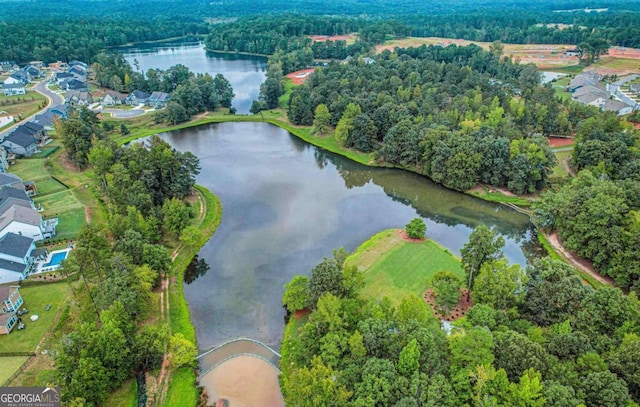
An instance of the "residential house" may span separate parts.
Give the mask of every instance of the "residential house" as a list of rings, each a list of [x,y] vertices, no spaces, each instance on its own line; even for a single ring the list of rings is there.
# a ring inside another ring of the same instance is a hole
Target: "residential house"
[[[0,238],[0,283],[5,283],[18,282],[27,278],[32,271],[34,260],[32,253],[36,248],[33,239],[13,233],[8,233]],[[20,304],[15,302],[15,298],[10,302],[4,301],[2,312],[14,312]]]
[[[572,93],[571,97],[575,99],[576,99],[586,94],[592,93],[596,94],[600,94],[604,97],[608,97],[608,93],[601,87],[594,86],[590,85],[586,85],[579,88]]]
[[[42,125],[35,122],[30,121],[22,124],[15,128],[11,133],[18,133],[26,136],[30,136],[36,139],[38,144],[44,144],[48,139],[48,135],[46,129]]]
[[[578,102],[587,105],[595,106],[599,108],[608,100],[608,95],[604,94],[596,93],[587,93],[575,99]]]
[[[4,335],[9,334],[12,330],[18,323],[17,317],[15,313],[5,313],[0,315],[0,335]]]
[[[13,205],[7,208],[4,208],[0,214],[0,238],[8,233],[12,233],[31,238],[36,241],[43,240],[54,236],[57,223],[57,219],[44,221],[37,210],[19,205]]]
[[[592,71],[588,71],[590,72],[582,73],[577,75],[572,79],[567,87],[567,90],[572,93],[578,89],[584,86],[590,85],[595,86],[599,85],[602,80],[602,75]]]
[[[88,92],[88,86],[86,82],[73,78],[74,79],[69,79],[63,80],[60,84],[61,89],[68,91],[72,91],[72,90]]]
[[[21,178],[16,175],[12,173],[0,173],[0,188],[9,187],[20,189],[25,189]]]
[[[3,173],[9,170],[8,154],[7,151],[2,147],[0,145],[0,173]]]
[[[75,65],[71,66],[68,72],[82,77],[86,77],[87,75],[87,68],[80,65]]]
[[[68,80],[75,79],[75,77],[72,73],[64,72],[56,72],[54,75],[54,79],[57,84],[60,85],[63,81]]]
[[[93,99],[91,95],[86,91],[82,91],[73,90],[65,92],[65,104],[69,104],[73,106],[86,106],[93,103]]]
[[[19,286],[11,285],[9,286],[0,286],[0,301],[1,313],[17,312],[24,303],[23,299],[19,291]],[[0,245],[2,244],[0,241]]]
[[[105,96],[102,99],[102,105],[105,106],[111,106],[123,104],[125,103],[127,96],[124,94],[118,92],[112,91],[107,91]]]
[[[636,94],[640,94],[640,84],[631,84],[629,88],[630,88],[630,91],[636,93]]]
[[[66,118],[68,115],[68,109],[69,105],[65,104],[66,105],[61,105],[54,108],[50,108],[42,114],[36,115],[34,119],[35,122],[41,125],[48,130],[52,130],[54,127],[54,121],[58,118]]]
[[[26,190],[23,189],[5,186],[5,187],[0,188],[0,214],[9,208],[14,205],[18,205],[23,206],[29,208],[36,209],[35,205],[29,196]]]
[[[126,100],[126,104],[131,105],[146,104],[148,100],[150,95],[142,91],[138,90],[134,90],[127,96]]]
[[[70,67],[79,66],[87,70],[89,65],[84,62],[77,60],[73,60],[68,63],[68,64]]]
[[[54,63],[50,63],[48,64],[48,68],[51,70],[55,70],[62,71],[67,70],[69,67],[67,63],[61,61],[57,61]]]
[[[372,58],[368,57],[364,57],[363,60],[364,63],[368,65],[371,64],[375,63],[376,61]]]
[[[149,105],[157,109],[164,108],[170,99],[170,95],[169,94],[164,92],[154,91],[149,97],[147,103]]]
[[[35,65],[31,64],[33,65],[29,65],[23,70],[30,76],[30,80],[38,79],[44,77],[45,73],[43,73],[45,72]]]
[[[3,83],[4,85],[23,84],[24,86],[24,83],[19,79],[15,77],[11,76],[10,76],[5,79],[4,79]]]
[[[0,72],[6,73],[10,73],[19,69],[19,67],[16,63],[15,61],[0,61]]]
[[[0,144],[2,146],[10,153],[23,156],[29,157],[37,152],[37,139],[32,136],[27,135],[21,132],[14,131],[5,138]]]
[[[601,107],[602,111],[609,111],[616,112],[619,116],[632,113],[634,107],[628,105],[621,101],[613,99],[607,99]]]
[[[26,94],[26,90],[23,83],[15,83],[13,84],[3,84],[2,86],[2,90],[5,96],[11,96],[22,95]]]

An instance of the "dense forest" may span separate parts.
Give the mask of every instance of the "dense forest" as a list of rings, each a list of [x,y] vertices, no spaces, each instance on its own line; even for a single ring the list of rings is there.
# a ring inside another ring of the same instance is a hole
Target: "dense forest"
[[[50,1],[36,2],[21,2],[19,7],[5,7],[0,18],[0,35],[3,39],[0,60],[15,60],[23,64],[34,59],[49,62],[78,59],[90,62],[105,47],[121,46],[132,42],[153,41],[170,38],[210,34],[208,45],[212,49],[271,54],[275,52],[274,46],[285,52],[303,52],[311,46],[302,37],[307,34],[335,34],[359,31],[361,40],[355,44],[332,44],[327,50],[318,45],[312,51],[315,58],[340,58],[367,50],[374,44],[395,36],[438,36],[491,42],[497,40],[507,43],[554,43],[577,44],[598,38],[615,45],[640,47],[640,2],[603,2],[598,6],[611,8],[605,13],[566,12],[560,13],[553,10],[579,9],[593,5],[580,1],[570,3],[553,1],[531,3],[487,1],[483,2],[465,1],[417,4],[412,1],[390,2],[359,1],[351,0],[336,5],[319,1],[256,2],[243,0],[215,3],[202,1],[182,2],[171,0],[119,2],[95,1],[76,0],[65,2]],[[299,22],[296,27],[286,24],[295,20]]]
[[[281,351],[281,385],[286,404],[298,406],[386,406],[405,407],[428,406],[438,407],[477,406],[636,406],[640,398],[640,384],[637,361],[640,357],[640,303],[635,295],[625,296],[619,289],[607,288],[596,290],[584,285],[571,266],[548,258],[539,260],[525,270],[500,258],[501,246],[488,229],[474,231],[463,250],[462,261],[465,270],[474,265],[479,272],[473,283],[472,297],[475,304],[465,317],[456,321],[448,334],[422,299],[414,296],[400,299],[366,299],[359,295],[364,276],[353,267],[344,267],[345,252],[337,251],[332,259],[325,259],[312,270],[311,277],[297,276],[287,285],[283,300],[290,312],[309,306],[311,314],[288,325]],[[444,305],[448,290],[442,284],[437,295]]]
[[[537,218],[541,226],[556,229],[567,248],[592,261],[598,271],[613,278],[620,287],[640,292],[640,184],[640,154],[637,147],[640,143],[640,133],[628,125],[624,125],[616,117],[596,116],[581,122],[577,132],[577,141],[572,158],[571,164],[578,175],[565,185],[558,186],[542,194],[539,201],[535,205]]]
[[[197,158],[190,153],[178,153],[156,136],[144,144],[135,144],[124,149],[94,135],[103,133],[103,126],[93,112],[83,109],[71,113],[70,118],[63,121],[62,138],[69,137],[69,129],[82,127],[95,136],[86,141],[90,146],[88,161],[96,175],[96,186],[104,200],[108,218],[107,225],[92,223],[86,226],[76,240],[76,247],[64,263],[63,271],[71,280],[80,279],[81,284],[72,284],[74,301],[64,323],[60,323],[64,335],[56,351],[56,372],[47,381],[64,386],[63,400],[70,405],[101,405],[109,393],[131,376],[159,367],[168,345],[173,366],[192,365],[196,352],[195,345],[179,335],[170,336],[167,327],[148,324],[149,313],[158,305],[153,303],[151,290],[159,284],[161,275],[169,270],[172,258],[160,242],[162,238],[188,235],[192,209],[182,201],[191,191],[200,168]],[[74,158],[77,152],[67,151]]]
[[[304,85],[294,89],[289,100],[288,118],[295,124],[314,125],[315,131],[321,131],[318,127],[335,126],[335,136],[344,146],[366,152],[376,152],[378,159],[394,165],[417,171],[450,188],[465,191],[480,182],[503,187],[520,194],[534,192],[546,187],[554,159],[543,135],[568,133],[572,126],[565,110],[556,99],[552,88],[540,86],[540,73],[535,66],[514,64],[508,58],[501,60],[499,50],[487,52],[476,46],[462,47],[451,46],[446,48],[431,46],[382,54],[374,59],[353,59],[347,64],[332,63],[311,75]]]

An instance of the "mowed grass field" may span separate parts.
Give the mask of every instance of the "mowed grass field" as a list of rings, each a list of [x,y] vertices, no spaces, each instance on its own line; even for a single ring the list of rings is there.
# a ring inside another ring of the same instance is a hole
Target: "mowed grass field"
[[[10,357],[0,357],[0,366],[3,366],[0,370],[0,386],[4,385],[7,380],[29,359],[29,357],[23,356],[12,356]]]
[[[345,266],[357,266],[365,275],[365,286],[362,291],[362,295],[371,299],[379,299],[386,296],[397,305],[402,299],[410,294],[420,297],[429,286],[431,278],[439,271],[451,271],[463,279],[464,275],[459,259],[431,239],[420,242],[412,242],[404,240],[399,234],[397,228],[378,233],[361,245],[345,262]]]
[[[82,192],[83,186],[70,188],[52,176],[52,172],[49,167],[52,162],[52,158],[31,158],[29,159],[20,159],[10,167],[10,172],[15,173],[24,181],[34,181],[39,192],[33,199],[36,205],[42,206],[44,212],[40,212],[44,219],[57,217],[59,221],[56,238],[71,239],[75,238],[86,222],[85,213],[85,207],[76,194]],[[62,154],[60,150],[54,154]],[[66,179],[65,183],[70,182]]]
[[[0,349],[5,352],[33,352],[42,338],[51,328],[64,303],[71,294],[69,285],[65,282],[55,283],[31,286],[21,287],[20,292],[24,302],[23,308],[27,308],[29,312],[22,317],[22,321],[27,327],[23,330],[14,329],[9,335],[4,335],[0,336]],[[37,315],[40,317],[35,321],[30,321],[31,315]],[[45,309],[48,304],[53,305],[49,311]]]

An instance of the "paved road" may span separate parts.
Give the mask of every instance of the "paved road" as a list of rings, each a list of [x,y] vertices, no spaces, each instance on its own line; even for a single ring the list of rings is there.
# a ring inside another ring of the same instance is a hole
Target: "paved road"
[[[17,123],[14,124],[1,132],[0,133],[0,139],[4,138],[7,134],[17,126],[34,118],[35,116],[44,112],[51,107],[56,107],[64,104],[64,100],[62,96],[48,89],[47,86],[49,79],[47,78],[37,83],[32,89],[44,96],[48,99],[48,105],[39,111]]]

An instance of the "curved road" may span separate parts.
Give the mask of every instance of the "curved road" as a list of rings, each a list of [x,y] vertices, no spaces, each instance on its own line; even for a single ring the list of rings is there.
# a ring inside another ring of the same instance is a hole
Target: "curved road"
[[[44,108],[37,112],[31,115],[19,122],[15,123],[1,132],[0,133],[0,139],[4,138],[7,134],[17,126],[28,121],[29,121],[37,115],[42,113],[50,108],[59,106],[64,104],[64,98],[58,94],[48,89],[47,85],[50,81],[50,77],[37,83],[36,84],[33,89],[34,90],[44,96],[48,99],[48,104]]]

